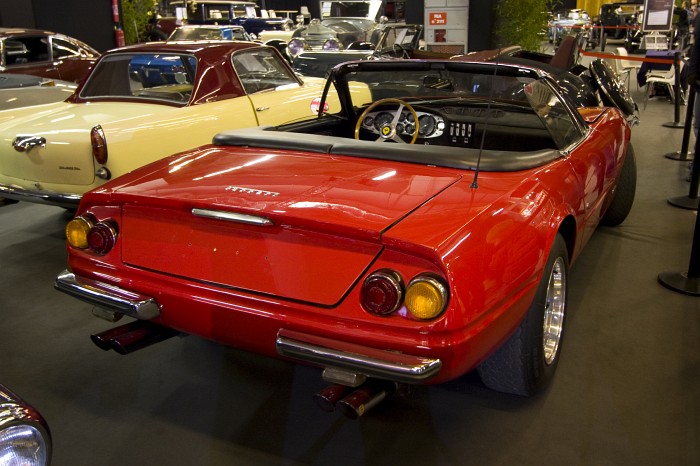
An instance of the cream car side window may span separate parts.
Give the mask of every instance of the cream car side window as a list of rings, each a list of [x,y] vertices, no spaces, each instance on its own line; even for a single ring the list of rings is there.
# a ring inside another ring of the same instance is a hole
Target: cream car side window
[[[262,91],[273,90],[288,86],[299,86],[298,81],[278,56],[269,50],[263,49],[252,49],[237,53],[232,56],[232,64],[247,94],[251,94]]]

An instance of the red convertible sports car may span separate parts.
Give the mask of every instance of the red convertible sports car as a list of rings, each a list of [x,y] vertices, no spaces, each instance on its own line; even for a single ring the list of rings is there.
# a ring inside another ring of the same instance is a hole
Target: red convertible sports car
[[[108,183],[84,196],[76,217],[67,226],[69,268],[56,277],[56,288],[94,305],[93,313],[113,321],[125,315],[136,320],[91,337],[101,348],[126,353],[178,333],[193,334],[255,352],[319,366],[331,386],[316,396],[319,406],[355,417],[404,384],[440,383],[457,378],[476,368],[488,388],[530,396],[550,380],[559,360],[567,310],[568,269],[600,223],[616,226],[626,218],[634,200],[636,172],[628,119],[617,108],[601,106],[577,108],[550,75],[537,65],[448,61],[382,60],[345,63],[333,69],[325,90],[335,88],[343,104],[342,109],[289,125],[219,133],[211,145],[171,156]],[[365,84],[372,95],[350,93],[350,87]]]

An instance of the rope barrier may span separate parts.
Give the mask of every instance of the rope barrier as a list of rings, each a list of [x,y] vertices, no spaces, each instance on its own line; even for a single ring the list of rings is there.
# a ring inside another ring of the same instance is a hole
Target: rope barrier
[[[674,59],[670,59],[653,57],[640,57],[629,55],[621,55],[611,54],[599,52],[587,52],[580,47],[578,47],[579,53],[584,56],[594,57],[595,58],[602,58],[617,59],[633,61],[652,63],[671,65],[675,64],[674,63]]]

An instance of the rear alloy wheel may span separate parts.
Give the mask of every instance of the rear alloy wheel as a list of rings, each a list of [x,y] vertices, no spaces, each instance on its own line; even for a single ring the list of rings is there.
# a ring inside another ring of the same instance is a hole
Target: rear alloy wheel
[[[486,386],[496,391],[525,396],[531,396],[546,386],[555,372],[561,350],[567,301],[568,252],[563,237],[558,233],[549,254],[545,269],[534,299],[527,314],[513,335],[491,356],[477,368],[479,375]]]

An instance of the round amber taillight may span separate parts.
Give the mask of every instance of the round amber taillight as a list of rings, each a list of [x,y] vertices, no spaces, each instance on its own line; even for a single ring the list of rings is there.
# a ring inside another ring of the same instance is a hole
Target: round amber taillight
[[[378,270],[367,277],[364,282],[361,291],[361,303],[363,307],[367,312],[378,315],[388,315],[400,308],[403,300],[403,284],[400,275],[396,272],[389,270]]]
[[[415,318],[423,320],[435,318],[445,310],[448,299],[447,287],[436,277],[431,275],[420,275],[411,280],[407,288],[405,303],[410,314]]]
[[[117,229],[113,222],[109,221],[103,221],[94,225],[87,234],[87,241],[89,249],[99,255],[104,255],[111,251],[116,243],[117,237]]]
[[[92,153],[95,160],[100,164],[106,164],[108,157],[106,138],[104,132],[100,125],[96,125],[98,126],[93,127],[90,134],[92,149]]]
[[[94,226],[95,220],[90,215],[84,215],[75,218],[68,223],[65,229],[65,232],[68,244],[73,247],[81,249],[86,249],[88,245],[87,237],[90,230]]]

